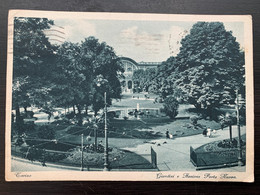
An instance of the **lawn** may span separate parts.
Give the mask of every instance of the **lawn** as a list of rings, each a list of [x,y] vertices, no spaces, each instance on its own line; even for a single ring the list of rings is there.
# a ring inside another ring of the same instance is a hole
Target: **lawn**
[[[214,121],[202,119],[198,121],[200,127],[196,129],[191,125],[189,119],[184,119],[172,120],[167,117],[163,117],[161,118],[145,118],[141,120],[130,120],[110,119],[110,125],[108,131],[108,137],[111,138],[149,139],[156,139],[164,137],[167,130],[175,137],[179,137],[200,134],[207,128],[216,129],[216,130],[221,128],[220,124]],[[81,139],[80,136],[82,133],[86,136],[91,136],[93,141],[94,132],[92,129],[88,129],[84,127],[74,126],[70,126],[64,129],[56,131],[56,135],[57,139],[61,141],[75,144],[79,144]],[[98,133],[98,137],[103,138],[104,136],[104,130],[99,128]]]
[[[166,131],[173,135],[173,138],[178,137],[195,135],[200,134],[207,128],[216,129],[221,129],[220,124],[212,120],[206,120],[204,119],[198,120],[198,124],[196,129],[190,123],[189,116],[195,114],[188,111],[194,110],[192,105],[182,104],[179,107],[179,113],[180,117],[174,120],[173,120],[166,116],[161,115],[155,115],[151,116],[145,115],[139,116],[139,120],[133,116],[126,120],[114,118],[110,118],[108,122],[108,135],[109,139],[114,139],[113,142],[117,148],[116,143],[121,143],[121,138],[128,140],[127,143],[131,145],[131,139],[140,139],[140,140],[164,138]],[[89,143],[93,143],[94,139],[94,130],[83,126],[71,125],[63,123],[59,124],[58,125],[59,121],[55,121],[53,124],[49,124],[54,128],[56,136],[58,142],[68,143],[76,145],[81,145],[81,134],[84,134],[84,144]],[[162,107],[162,103],[154,103],[153,99],[158,96],[149,94],[149,99],[145,99],[144,94],[139,94],[139,99],[136,98],[137,94],[125,94],[120,101],[113,100],[113,106],[109,109],[116,108],[124,109],[131,107],[135,108],[138,102],[140,110],[141,108],[148,109],[155,107],[160,108]],[[98,140],[104,140],[104,129],[102,128],[97,130]],[[86,139],[87,135],[91,137],[91,141],[87,141]],[[132,141],[134,146],[135,142]],[[54,143],[50,143],[51,146]]]
[[[138,96],[137,94],[133,94],[129,95],[125,94],[126,95],[123,95],[121,100],[115,101],[113,101],[113,104],[107,109],[110,110],[119,109],[132,108],[136,108],[138,103],[140,108],[160,108],[162,107],[162,103],[154,103],[154,98],[158,96],[152,95],[153,96],[148,99],[145,99],[143,94],[141,95],[140,93],[139,96],[139,97],[143,99],[137,99],[136,97]],[[133,98],[131,97],[134,96],[135,96],[135,98]],[[149,96],[151,96],[150,93]]]

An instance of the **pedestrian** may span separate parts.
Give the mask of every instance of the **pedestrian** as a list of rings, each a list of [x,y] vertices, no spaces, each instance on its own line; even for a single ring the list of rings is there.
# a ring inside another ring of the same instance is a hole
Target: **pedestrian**
[[[211,135],[211,129],[209,127],[207,130],[207,135],[210,139]]]
[[[166,132],[166,139],[169,139],[170,138],[168,129]]]
[[[205,138],[207,135],[207,129],[205,129],[202,134],[203,134]]]

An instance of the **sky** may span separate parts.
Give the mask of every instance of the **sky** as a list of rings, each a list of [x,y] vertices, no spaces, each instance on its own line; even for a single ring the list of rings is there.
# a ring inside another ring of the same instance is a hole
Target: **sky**
[[[63,34],[64,40],[76,43],[82,41],[89,36],[95,36],[99,41],[104,42],[113,47],[117,55],[120,56],[129,57],[138,62],[144,61],[145,62],[161,62],[166,60],[171,56],[175,56],[179,51],[181,39],[188,34],[192,26],[195,22],[157,21],[110,20],[69,19],[54,19],[54,24],[63,28]],[[239,22],[227,22],[229,23],[224,23],[226,30],[233,32],[233,37],[234,35],[242,48],[244,46],[243,31],[243,23]],[[52,28],[58,28],[57,26]]]

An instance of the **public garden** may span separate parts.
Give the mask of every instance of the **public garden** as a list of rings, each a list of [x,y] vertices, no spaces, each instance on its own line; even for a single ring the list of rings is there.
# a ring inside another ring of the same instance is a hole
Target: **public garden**
[[[13,161],[27,160],[28,165],[39,161],[44,168],[55,165],[68,168],[75,167],[81,170],[148,170],[194,170],[202,168],[212,168],[245,164],[245,135],[246,131],[245,118],[244,52],[234,38],[231,31],[227,31],[223,23],[213,22],[198,22],[193,25],[188,35],[182,37],[179,54],[172,56],[160,63],[156,63],[156,67],[144,69],[133,66],[133,60],[129,60],[127,66],[123,62],[123,58],[118,57],[112,47],[92,36],[86,38],[81,43],[65,42],[59,45],[51,44],[43,31],[48,30],[54,24],[54,20],[28,18],[22,19],[16,18],[14,32],[14,58],[13,62],[14,72],[12,95],[12,128],[11,136]],[[33,32],[36,37],[32,39],[29,32]],[[20,170],[14,163],[13,170]],[[126,83],[125,78],[131,79]]]
[[[109,164],[111,170],[156,170],[151,161],[150,147],[153,147],[157,154],[157,167],[160,170],[195,170],[190,160],[189,150],[190,146],[196,147],[200,152],[204,147],[206,152],[222,151],[226,148],[237,147],[237,144],[231,147],[217,147],[217,143],[221,143],[225,139],[229,143],[229,127],[220,125],[222,124],[213,120],[199,118],[198,113],[195,113],[192,105],[183,104],[179,105],[178,114],[175,119],[171,119],[163,113],[146,112],[138,117],[135,117],[131,112],[136,105],[139,105],[139,109],[146,111],[163,108],[163,103],[154,103],[154,99],[155,95],[148,99],[134,99],[132,95],[128,94],[122,97],[121,101],[113,101],[114,103],[108,110],[109,115],[108,122],[108,127]],[[81,168],[81,142],[84,146],[83,163],[86,170],[102,170],[104,162],[104,131],[103,127],[96,129],[98,146],[95,151],[95,129],[86,125],[80,126],[73,124],[73,119],[69,119],[71,113],[69,112],[65,115],[65,110],[58,112],[48,120],[48,114],[39,111],[35,111],[35,116],[33,123],[29,122],[25,125],[29,127],[21,139],[22,144],[18,144],[19,140],[15,136],[13,140],[12,154],[17,157],[28,159],[32,162],[38,162],[52,163],[59,165],[77,167]],[[123,110],[128,109],[128,118],[113,115],[118,109]],[[203,135],[203,131],[208,128],[215,130],[213,135],[209,138]],[[166,130],[173,136],[170,139],[166,139]],[[178,156],[178,162],[182,162],[183,167],[174,163]],[[90,111],[85,120],[93,118]],[[244,135],[242,138],[245,140],[245,128],[243,126],[242,131]],[[193,117],[197,118],[196,125],[192,121]],[[236,130],[233,129],[233,136],[237,136]],[[146,94],[138,94],[141,98]],[[59,116],[66,115],[65,119]],[[82,134],[85,136],[82,143]],[[181,137],[190,137],[182,140]]]

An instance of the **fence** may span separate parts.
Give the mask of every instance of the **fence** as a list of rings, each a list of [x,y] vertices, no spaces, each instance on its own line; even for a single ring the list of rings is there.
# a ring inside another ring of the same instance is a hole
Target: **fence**
[[[61,165],[64,167],[68,166],[77,168],[75,167],[81,168],[81,155],[78,155],[79,158],[75,158],[75,160],[66,160],[67,158],[71,159],[73,152],[67,151],[59,151],[44,149],[36,148],[25,146],[21,147],[21,146],[16,147],[15,145],[12,145],[11,150],[12,156],[17,157],[24,159],[27,159],[32,162],[40,162],[44,166],[46,166],[45,163],[49,163],[57,165]],[[144,158],[144,155],[132,155],[132,152],[127,152],[127,154],[131,156],[124,160],[127,155],[123,155],[120,162],[114,161],[112,157],[111,158],[109,154],[110,160],[110,168],[115,170],[126,169],[143,169],[141,170],[157,169],[157,155],[155,151],[151,147],[151,153],[146,154],[147,156],[151,156],[151,160]],[[103,169],[103,160],[102,163],[93,161],[94,162],[87,162],[87,157],[93,158],[89,155],[93,154],[84,150],[84,159],[83,168],[86,170],[96,170]],[[80,148],[78,148],[76,153],[80,152]],[[99,155],[103,157],[103,153]],[[137,156],[140,159],[136,159]]]
[[[226,166],[236,164],[238,161],[238,149],[236,148],[231,149],[227,150],[218,151],[200,152],[196,152],[191,146],[190,149],[190,160],[193,164],[193,165],[197,167],[197,169],[201,169],[209,167]],[[245,160],[246,152],[245,153],[245,148],[242,148],[242,160]]]
[[[155,151],[154,151],[152,147],[151,148],[151,161],[153,168],[157,168],[157,155]]]

